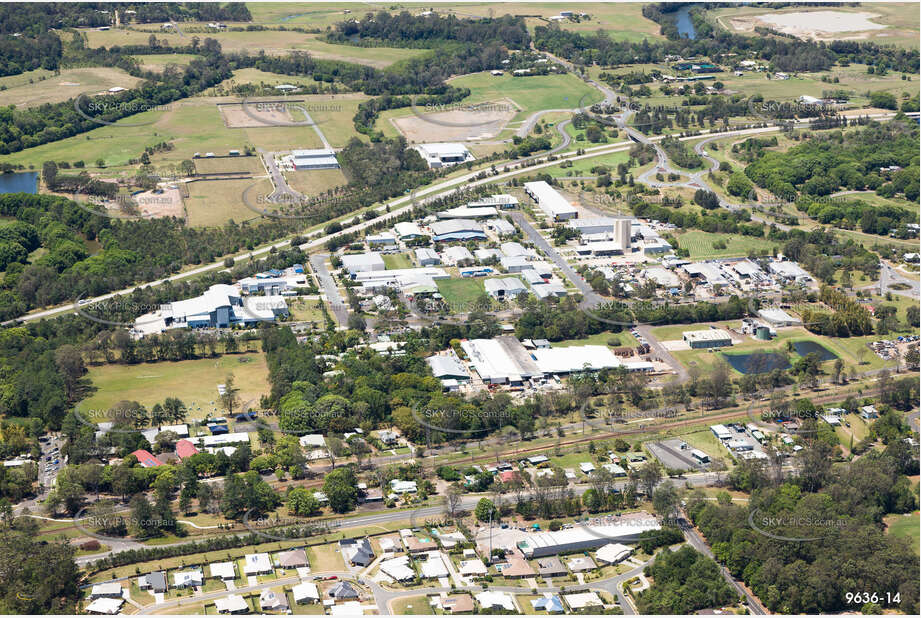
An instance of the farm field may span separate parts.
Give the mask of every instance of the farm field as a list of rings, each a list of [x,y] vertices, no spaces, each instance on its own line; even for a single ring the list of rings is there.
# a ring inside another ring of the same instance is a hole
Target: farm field
[[[748,255],[751,250],[757,253],[771,253],[777,246],[776,242],[760,238],[720,233],[712,233],[694,230],[676,236],[680,247],[686,249],[690,252],[690,259],[707,259],[723,257],[743,257]],[[727,246],[723,249],[717,249],[712,246],[716,241],[723,241]]]
[[[126,165],[130,159],[137,158],[145,148],[166,141],[175,146],[172,150],[151,155],[152,165],[176,165],[197,153],[213,152],[221,156],[232,149],[242,150],[247,143],[268,151],[289,151],[293,144],[301,148],[317,148],[323,146],[314,129],[309,126],[283,127],[274,126],[236,129],[227,127],[217,103],[241,100],[224,98],[196,97],[169,104],[167,110],[147,111],[124,120],[136,126],[119,125],[103,126],[86,133],[0,157],[0,162],[39,167],[47,160],[72,162],[82,160],[86,162],[88,171],[92,172],[97,159],[102,159],[108,168]],[[352,101],[339,109],[316,113],[315,120],[335,146],[343,145],[354,132],[351,119],[358,101]],[[305,95],[302,99],[317,106],[328,106],[333,98],[329,95]]]
[[[608,346],[613,339],[618,342],[614,347],[627,346],[635,346],[639,343],[628,330],[624,330],[618,333],[612,332],[606,332],[598,333],[582,339],[573,339],[560,341],[551,343],[551,347],[564,347],[590,345],[603,345]]]
[[[640,41],[644,38],[661,39],[658,25],[642,16],[642,3],[609,4],[590,3],[579,5],[579,10],[588,13],[589,17],[578,22],[568,21],[560,22],[560,27],[569,30],[593,33],[599,29],[605,30],[614,40]],[[526,17],[526,23],[531,31],[537,25],[547,26],[549,16],[558,15],[561,10],[572,10],[572,6],[565,3],[494,3],[450,2],[432,7],[439,15],[453,14],[460,18],[499,16],[507,14],[541,17]],[[346,19],[340,5],[323,3],[313,4],[295,9],[282,3],[248,3],[254,23],[271,24],[325,26],[332,25]],[[387,5],[369,5],[358,10],[352,9],[352,17],[359,18],[366,12],[385,10],[392,13],[407,11],[414,14],[430,9],[426,4],[401,2]]]
[[[19,108],[29,108],[48,103],[56,103],[75,98],[82,94],[94,95],[116,86],[130,89],[142,81],[121,69],[105,67],[64,69],[57,75],[41,70],[18,76],[5,77],[0,84],[5,85],[7,89],[0,91],[0,107],[14,105]]]
[[[209,412],[220,416],[221,410],[216,389],[217,384],[224,383],[227,375],[232,374],[239,389],[240,404],[259,397],[269,391],[267,366],[263,353],[255,352],[236,355],[225,355],[217,358],[129,365],[113,364],[89,367],[89,379],[97,391],[78,405],[78,409],[90,420],[103,417],[104,413],[121,400],[136,401],[149,409],[156,403],[161,403],[168,396],[176,397],[183,401],[189,409],[189,419],[202,418]],[[241,362],[244,358],[250,361]]]
[[[209,32],[198,36],[215,39],[220,43],[224,52],[241,52],[245,50],[252,54],[262,51],[270,55],[285,55],[295,50],[306,51],[316,58],[343,61],[384,68],[398,61],[427,53],[427,50],[383,47],[365,47],[331,44],[319,39],[323,35],[286,30],[269,29],[265,30]],[[167,42],[172,46],[183,46],[188,43],[180,34],[150,29],[141,29],[133,26],[128,30],[119,28],[101,32],[95,29],[83,30],[88,47],[111,47],[115,45],[147,45],[151,33],[155,34],[158,40]]]
[[[260,211],[267,206],[256,198],[270,195],[273,191],[271,181],[265,178],[254,183],[254,179],[224,179],[216,181],[201,181],[188,184],[189,196],[184,200],[188,224],[195,227],[220,226],[232,219],[238,223],[261,216]],[[248,207],[243,197],[245,191],[251,207]]]
[[[168,65],[176,65],[185,66],[192,60],[199,57],[193,54],[171,53],[169,54],[157,54],[132,56],[140,65],[144,70],[157,71],[161,71]]]

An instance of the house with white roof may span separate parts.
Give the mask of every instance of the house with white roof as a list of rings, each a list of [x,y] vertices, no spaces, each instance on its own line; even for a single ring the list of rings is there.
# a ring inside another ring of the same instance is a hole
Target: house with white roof
[[[319,602],[320,596],[316,583],[303,581],[292,588],[292,596],[296,604],[303,604]]]
[[[225,562],[221,562],[211,563],[209,566],[211,577],[220,579],[226,581],[235,579],[236,575],[235,564],[232,560]]]
[[[271,574],[273,570],[270,557],[268,553],[259,553],[255,554],[247,554],[244,558],[244,574],[248,576],[255,575]]]
[[[486,590],[475,595],[475,599],[485,613],[489,613],[489,610],[498,609],[505,610],[511,612],[518,612],[514,599],[506,592]]]

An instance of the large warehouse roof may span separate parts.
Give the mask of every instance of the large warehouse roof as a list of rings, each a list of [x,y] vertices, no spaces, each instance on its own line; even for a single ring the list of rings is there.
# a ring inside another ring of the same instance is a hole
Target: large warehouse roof
[[[577,210],[557,191],[550,185],[544,181],[524,183],[525,190],[535,199],[542,210],[548,215],[556,219],[561,219],[572,218],[577,214]]]
[[[538,349],[531,352],[539,368],[545,373],[568,373],[585,370],[597,370],[618,367],[621,363],[617,356],[606,346],[588,345],[580,346]]]
[[[474,221],[459,219],[448,219],[434,222],[430,226],[433,233],[437,236],[460,233],[471,232],[483,234],[483,230],[482,225]]]
[[[507,381],[519,381],[542,375],[542,372],[518,340],[513,337],[502,336],[494,339],[479,339],[463,341],[462,346],[477,372],[484,381],[500,383]]]
[[[343,267],[353,274],[361,271],[384,270],[386,266],[380,254],[376,252],[370,252],[370,253],[343,255],[342,260]]]
[[[642,532],[660,529],[659,524],[654,518],[650,517],[645,519],[626,519],[620,524],[589,526],[578,526],[553,532],[545,532],[528,535],[525,539],[519,542],[518,546],[527,557],[535,554],[540,555],[549,555],[567,550],[569,548],[578,548],[599,547],[614,542],[635,540]]]

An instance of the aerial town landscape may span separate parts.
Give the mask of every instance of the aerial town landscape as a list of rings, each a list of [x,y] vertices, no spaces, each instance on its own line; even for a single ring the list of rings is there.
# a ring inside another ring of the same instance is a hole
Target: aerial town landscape
[[[920,606],[919,339],[921,332],[921,119],[919,3],[468,2],[421,3],[233,2],[1,3],[0,28],[0,614],[17,615],[527,615],[858,614],[918,615]]]

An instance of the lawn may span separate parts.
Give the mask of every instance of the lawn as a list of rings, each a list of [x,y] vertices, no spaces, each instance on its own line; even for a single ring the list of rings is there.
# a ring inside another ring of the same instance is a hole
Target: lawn
[[[289,299],[287,303],[290,315],[290,321],[303,322],[309,321],[316,322],[320,324],[324,324],[324,316],[322,311],[318,306],[323,301],[306,299]]]
[[[312,572],[341,571],[344,567],[344,561],[338,550],[338,545],[335,543],[328,543],[328,544],[312,546],[306,549]]]
[[[136,401],[149,409],[156,403],[161,403],[168,396],[177,397],[189,407],[189,418],[202,418],[208,411],[219,416],[221,412],[216,387],[220,383],[224,383],[227,375],[233,374],[241,403],[258,398],[269,391],[268,372],[264,356],[260,353],[247,353],[238,355],[226,355],[217,358],[129,365],[112,364],[90,367],[88,375],[91,383],[97,389],[95,393],[80,403],[78,409],[90,420],[101,417],[118,402],[123,400]],[[241,362],[245,357],[250,362]]]
[[[12,80],[0,82],[8,88],[0,92],[0,107],[14,105],[19,108],[29,108],[48,103],[55,103],[75,98],[81,94],[92,95],[116,86],[130,89],[142,81],[121,69],[105,67],[91,67],[85,68],[66,69],[55,75],[36,71],[30,72],[30,80]]]
[[[428,597],[424,596],[414,596],[416,597],[399,598],[392,600],[392,610],[395,615],[434,615],[435,613],[429,602]]]
[[[745,257],[751,252],[769,254],[778,247],[776,242],[761,238],[721,233],[712,233],[695,230],[676,236],[680,247],[689,250],[691,260],[725,257]],[[721,241],[727,246],[723,249],[714,248],[714,243]]]
[[[635,346],[639,343],[627,329],[618,333],[607,331],[595,334],[582,339],[573,339],[554,342],[550,345],[553,347],[566,347],[588,345],[611,345],[616,340],[613,347],[628,346]]]
[[[463,307],[468,307],[473,305],[485,293],[484,278],[453,278],[437,280],[436,284],[446,303],[456,311],[461,312]]]
[[[412,261],[407,253],[398,253],[396,254],[386,254],[382,256],[386,269],[391,270],[404,269],[413,267]]]
[[[581,176],[596,175],[591,169],[601,166],[606,166],[611,170],[612,176],[616,176],[616,170],[618,165],[622,163],[626,164],[630,159],[628,150],[621,151],[596,157],[592,157],[572,162],[571,166],[566,167],[554,166],[543,171],[556,178],[565,178],[569,176]]]
[[[707,428],[684,434],[679,435],[674,437],[687,442],[690,447],[698,449],[708,454],[712,459],[719,458],[725,461],[729,465],[730,463],[728,451],[723,447],[712,431]]]
[[[907,538],[911,544],[915,552],[919,554],[919,530],[921,530],[921,518],[919,518],[919,511],[914,511],[913,513],[900,515],[890,515],[884,518],[887,525],[887,532],[894,537]]]

